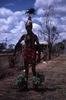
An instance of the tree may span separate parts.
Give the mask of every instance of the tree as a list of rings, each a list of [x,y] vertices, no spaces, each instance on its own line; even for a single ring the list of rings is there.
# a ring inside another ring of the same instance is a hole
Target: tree
[[[41,30],[38,31],[43,35],[44,35],[44,40],[46,40],[48,43],[48,50],[49,56],[49,60],[51,60],[52,47],[55,42],[59,37],[59,32],[57,30],[56,26],[54,26],[50,23],[52,23],[50,19],[51,14],[52,16],[53,10],[54,12],[53,6],[50,5],[48,8],[48,9],[45,10],[45,13],[43,17],[42,15],[43,19],[44,21],[45,19],[45,29],[44,27],[44,23],[40,24],[41,26]],[[45,37],[46,37],[47,38],[45,38]]]
[[[59,42],[55,44],[54,47],[56,48],[56,52],[60,54],[64,52],[65,46],[63,43],[64,42]]]
[[[0,51],[4,50],[5,48],[6,50],[6,43],[0,43]]]
[[[14,44],[10,44],[9,47],[9,49],[12,49],[16,46]]]

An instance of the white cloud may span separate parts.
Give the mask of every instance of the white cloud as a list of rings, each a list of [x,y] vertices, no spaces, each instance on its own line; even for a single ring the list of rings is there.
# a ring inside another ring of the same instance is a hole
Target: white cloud
[[[46,6],[45,7],[48,5],[52,4],[53,2],[53,0],[36,0],[35,5],[36,8],[42,7]]]
[[[35,5],[36,10],[37,8],[37,12],[36,15],[38,16],[33,17],[32,20],[34,21],[33,24],[33,30],[38,36],[38,29],[41,29],[40,23],[44,23],[44,27],[45,29],[46,18],[44,14],[45,14],[45,9],[47,9],[49,5],[53,5],[54,9],[54,11],[53,15],[50,16],[49,19],[51,23],[51,25],[53,25],[57,27],[58,31],[62,34],[62,38],[66,38],[66,34],[64,37],[64,35],[66,31],[66,20],[65,13],[66,15],[65,11],[66,13],[66,7],[64,1],[65,3],[66,1],[64,0],[40,0],[36,0]],[[25,23],[27,19],[27,15],[26,17],[24,9],[23,11],[18,11],[14,12],[9,9],[7,9],[3,7],[4,8],[0,8],[0,41],[5,40],[7,38],[9,42],[9,43],[13,43],[17,44],[16,43],[21,36],[22,34],[26,33],[25,27]],[[64,2],[62,4],[61,3],[62,1]],[[40,38],[42,38],[41,36]],[[62,5],[63,4],[63,7]]]
[[[36,30],[41,29],[40,25],[36,24],[38,23],[33,23],[33,29]]]
[[[66,14],[66,5],[64,6],[60,5],[62,6],[57,6],[54,8],[55,14],[60,14],[58,15],[65,16]]]
[[[19,23],[15,25],[15,27],[10,31],[13,33],[19,33],[17,34],[25,32],[25,26],[23,21],[20,21]]]
[[[20,37],[25,31],[25,26],[24,21],[25,23],[26,19],[25,11],[20,11],[12,12],[11,10],[4,8],[0,8],[0,43],[2,40],[3,42],[6,37],[8,37],[6,38],[10,41],[8,42],[12,42],[15,41],[15,43],[18,39],[18,37]],[[13,39],[13,37],[14,37],[14,38]]]
[[[35,7],[38,8],[42,7],[43,9],[45,6],[45,9],[47,5],[48,6],[58,4],[62,2],[63,2],[63,1],[63,0],[36,0],[35,3]],[[64,1],[64,3],[65,1],[65,0]]]
[[[14,3],[8,3],[3,6],[14,6]]]
[[[41,8],[37,10],[37,14],[40,15],[44,15],[45,11]]]
[[[11,15],[12,17],[13,12],[10,10],[3,7],[4,8],[0,8],[0,18],[6,18],[10,16]]]
[[[0,18],[0,34],[1,32],[0,36],[1,34],[0,41],[5,41],[6,37],[9,42],[7,43],[14,43],[14,44],[18,41],[22,34],[26,33],[25,27],[25,23],[27,19],[27,16],[25,15],[25,11],[19,11],[13,12],[10,10],[5,8],[1,8],[0,11],[1,9]],[[33,23],[33,30],[36,32],[40,27],[41,26],[36,23]],[[41,18],[40,19],[41,21]]]
[[[66,11],[66,1],[64,0],[36,0],[35,4],[34,4],[36,9],[37,7],[38,9],[38,10],[37,14],[41,15],[45,13],[45,10],[47,10],[49,6],[53,6],[54,10],[55,15],[56,14],[60,14],[62,17],[64,15],[65,17]],[[44,9],[44,13],[43,11]]]
[[[66,27],[65,29],[66,25],[66,16],[65,18],[66,14],[66,1],[64,0],[36,0],[35,5],[36,10],[37,8],[37,14],[41,16],[40,17],[36,19],[38,21],[42,23],[42,21],[45,22],[46,22],[45,14],[46,10],[47,12],[50,5],[53,7],[53,13],[49,15],[52,15],[50,16],[49,17],[50,24],[56,26],[57,28],[60,33],[61,35],[62,33],[62,35],[61,39],[66,38],[66,34],[64,38],[63,34],[64,35],[66,31]],[[43,16],[44,18],[45,19],[42,18]],[[40,19],[41,19],[41,20],[40,21]],[[45,21],[43,21],[43,20],[44,20]]]

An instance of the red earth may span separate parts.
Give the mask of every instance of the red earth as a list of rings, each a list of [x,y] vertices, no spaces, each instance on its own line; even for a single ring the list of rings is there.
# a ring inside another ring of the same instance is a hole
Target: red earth
[[[36,64],[36,68],[37,72],[43,73],[45,78],[44,82],[43,83],[41,88],[37,90],[34,89],[32,85],[32,79],[31,81],[32,73],[31,68],[30,66],[29,77],[29,82],[28,87],[30,88],[26,91],[19,91],[18,87],[15,85],[15,81],[17,77],[18,76],[23,73],[24,75],[24,72],[21,64],[18,64],[16,67],[12,68],[9,67],[8,58],[7,56],[0,56],[0,75],[3,75],[1,76],[3,77],[0,76],[0,100],[66,100],[66,55],[60,55],[60,56],[50,61],[44,61],[40,62],[37,66]]]

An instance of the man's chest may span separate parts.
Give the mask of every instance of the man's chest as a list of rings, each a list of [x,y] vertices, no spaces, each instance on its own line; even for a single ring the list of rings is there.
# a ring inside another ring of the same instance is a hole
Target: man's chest
[[[26,35],[25,40],[25,42],[30,43],[30,44],[35,42],[35,37],[32,35]]]

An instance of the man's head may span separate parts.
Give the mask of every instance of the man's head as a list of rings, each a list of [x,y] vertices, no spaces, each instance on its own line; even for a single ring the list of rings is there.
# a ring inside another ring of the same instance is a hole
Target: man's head
[[[28,21],[27,21],[25,26],[26,28],[26,30],[32,30],[32,24],[31,17],[29,15]]]

